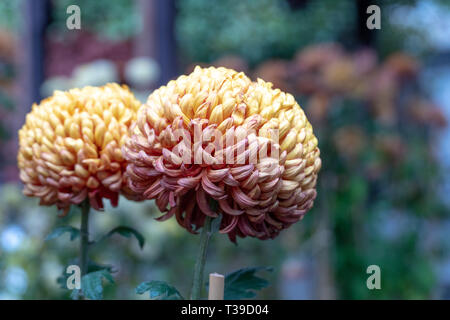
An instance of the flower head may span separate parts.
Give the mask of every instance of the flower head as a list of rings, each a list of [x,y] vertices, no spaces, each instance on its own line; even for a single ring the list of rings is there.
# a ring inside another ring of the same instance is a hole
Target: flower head
[[[127,187],[123,173],[126,167],[121,148],[130,125],[135,119],[140,103],[126,87],[115,84],[108,84],[102,87],[85,87],[64,92],[55,90],[54,95],[41,101],[40,105],[34,104],[31,111],[26,117],[26,122],[19,132],[19,144],[18,163],[21,179],[24,184],[24,195],[39,197],[41,205],[55,205],[67,212],[71,204],[79,204],[88,197],[92,207],[98,210],[103,209],[102,198],[109,198],[112,204],[116,206],[120,192],[131,197],[133,193]]]
[[[132,129],[123,149],[124,156],[128,162],[127,173],[130,189],[148,199],[156,199],[156,204],[165,214],[158,219],[163,220],[175,216],[180,225],[193,232],[202,226],[206,216],[216,217],[218,213],[222,214],[221,233],[227,233],[233,242],[237,236],[252,236],[262,239],[273,238],[283,229],[300,220],[311,207],[316,196],[315,186],[321,163],[317,140],[303,111],[292,96],[277,89],[272,89],[272,84],[259,79],[254,83],[243,74],[227,68],[197,68],[189,76],[184,75],[153,92],[146,103],[139,111],[136,125]]]

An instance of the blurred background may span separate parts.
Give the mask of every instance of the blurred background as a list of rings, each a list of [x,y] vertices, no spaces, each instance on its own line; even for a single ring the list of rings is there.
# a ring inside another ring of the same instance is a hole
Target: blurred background
[[[323,165],[319,178],[316,204],[303,220],[282,233],[274,240],[239,239],[236,247],[223,234],[213,237],[205,272],[227,273],[246,266],[274,266],[274,272],[263,274],[272,284],[260,293],[259,298],[289,299],[450,299],[450,217],[449,213],[450,171],[450,131],[447,124],[450,113],[450,2],[442,0],[354,0],[221,0],[135,0],[0,0],[0,299],[67,299],[71,294],[57,283],[65,268],[77,255],[78,241],[70,241],[68,234],[50,242],[43,239],[56,225],[79,225],[79,214],[73,212],[64,218],[58,218],[56,209],[38,206],[38,200],[23,197],[16,164],[17,132],[32,104],[60,89],[117,82],[128,84],[143,103],[152,90],[181,74],[190,72],[195,65],[223,66],[246,72],[254,81],[259,77],[294,95],[312,123],[319,140]],[[152,202],[137,204],[121,199],[119,207],[92,214],[92,235],[97,238],[118,224],[134,227],[146,237],[146,245],[142,251],[133,239],[115,237],[93,249],[90,254],[95,263],[113,265],[117,285],[106,286],[105,298],[142,299],[148,297],[136,295],[133,290],[140,282],[153,279],[169,281],[187,296],[199,238],[178,227],[174,218],[161,224],[152,219],[159,215]],[[68,5],[77,4],[81,10],[81,30],[69,30],[66,25]],[[367,267],[374,264],[381,268],[381,290],[367,290]],[[368,5],[381,7],[381,30],[369,30],[366,26]]]

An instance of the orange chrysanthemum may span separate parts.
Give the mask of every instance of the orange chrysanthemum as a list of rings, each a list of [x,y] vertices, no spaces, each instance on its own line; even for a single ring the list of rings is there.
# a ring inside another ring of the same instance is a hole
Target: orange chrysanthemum
[[[156,199],[156,204],[165,214],[158,219],[165,220],[175,215],[180,225],[193,232],[202,227],[206,216],[216,217],[218,213],[222,214],[221,233],[227,233],[233,242],[237,236],[252,236],[262,239],[273,238],[283,229],[300,220],[311,207],[316,196],[315,186],[321,162],[317,139],[303,111],[291,95],[272,88],[272,84],[259,79],[254,83],[243,74],[230,69],[212,67],[205,69],[198,67],[189,75],[184,75],[153,92],[138,113],[138,119],[123,149],[124,156],[128,162],[127,173],[130,189],[148,199]],[[211,208],[211,202],[216,203],[215,208]]]
[[[39,197],[41,205],[54,205],[67,212],[71,204],[79,204],[88,197],[93,208],[99,210],[103,209],[102,199],[108,197],[113,205],[117,205],[119,192],[132,197],[132,192],[127,187],[123,173],[126,166],[121,150],[125,136],[132,122],[136,120],[136,113],[141,104],[126,87],[115,84],[108,84],[102,87],[87,87],[80,89],[73,89],[67,92],[55,91],[54,95],[42,101],[39,105],[34,104],[31,111],[26,117],[26,121],[19,133],[19,143],[18,164],[20,171],[20,177],[24,184],[24,195]]]

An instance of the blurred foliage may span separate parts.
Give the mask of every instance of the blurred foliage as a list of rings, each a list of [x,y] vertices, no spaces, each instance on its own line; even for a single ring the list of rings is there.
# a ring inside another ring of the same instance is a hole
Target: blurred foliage
[[[178,14],[176,24],[176,35],[182,53],[191,61],[209,63],[225,55],[239,55],[252,66],[270,58],[292,58],[296,51],[306,46],[319,42],[336,41],[353,48],[359,46],[358,29],[365,26],[358,26],[357,2],[353,0],[290,1],[284,0],[263,0],[259,1],[243,0],[227,0],[216,2],[205,0],[183,0],[177,2]],[[407,26],[392,17],[394,10],[401,7],[414,8],[421,0],[385,0],[370,2],[381,7],[381,31],[373,31],[375,40],[373,44],[382,58],[397,51],[405,50],[416,55],[430,54],[433,49],[427,38],[427,30],[421,27],[420,22],[415,26]],[[450,2],[443,0],[434,0],[437,5],[449,7]]]
[[[432,268],[433,261],[437,261],[442,243],[429,247],[423,246],[425,221],[445,221],[448,210],[438,192],[441,184],[441,168],[432,150],[437,132],[448,124],[440,108],[429,101],[418,79],[421,69],[420,62],[405,53],[394,53],[380,63],[374,50],[365,49],[350,53],[337,44],[321,44],[300,50],[292,61],[267,61],[257,67],[253,74],[273,83],[281,89],[295,94],[308,115],[318,136],[323,163],[318,185],[318,199],[311,216],[318,215],[317,221],[325,214],[329,216],[332,235],[331,254],[334,273],[338,289],[338,298],[395,298],[410,299],[431,297],[436,280]],[[367,276],[363,271],[371,264],[379,265],[382,271],[382,290],[368,291],[364,283]],[[392,235],[387,234],[389,229],[398,230]]]
[[[4,28],[5,29],[13,31],[17,31],[20,26],[20,7],[23,0],[14,0],[10,1],[0,1],[0,29]]]
[[[188,296],[198,244],[198,237],[188,233],[177,225],[175,219],[162,223],[152,219],[159,215],[153,202],[137,203],[121,198],[117,209],[106,206],[105,212],[92,212],[91,217],[90,239],[98,242],[89,251],[90,263],[89,272],[108,270],[114,279],[115,285],[104,286],[103,298],[108,299],[148,299],[148,295],[141,295],[135,292],[135,288],[146,279],[163,279],[177,287],[184,296]],[[47,241],[43,239],[56,228],[63,226],[80,226],[80,210],[74,207],[66,217],[58,218],[56,208],[40,207],[37,199],[24,198],[20,191],[21,187],[13,184],[5,184],[0,189],[0,239],[0,298],[27,299],[41,298],[52,299],[70,299],[72,292],[64,288],[67,275],[64,271],[68,265],[76,264],[78,257],[79,237],[71,241],[68,233]],[[263,246],[261,241],[250,239],[239,245],[239,250],[227,239],[226,235],[217,235],[211,240],[214,250],[210,251],[205,272],[220,272],[226,274],[249,265],[272,265],[279,269],[284,252],[276,242],[266,242]],[[105,241],[98,241],[117,225],[134,226],[145,238],[146,244],[142,250],[136,240],[118,236],[112,237]],[[22,282],[17,279],[11,285],[6,281],[13,268],[19,270],[25,279],[25,290],[16,289]],[[276,291],[264,289],[259,297],[276,297]],[[266,277],[271,283],[275,279],[274,274],[270,273]],[[99,290],[94,290],[94,294],[99,294]]]
[[[355,9],[355,1],[336,1],[332,0],[316,1],[310,1],[300,10],[291,10],[287,2],[278,0],[262,0],[258,1],[240,0],[211,1],[205,0],[184,0],[177,2],[178,14],[176,24],[176,36],[181,49],[190,59],[196,61],[209,62],[226,54],[238,54],[252,64],[259,62],[271,57],[290,57],[300,47],[316,42],[338,39],[345,40],[345,35],[355,26],[355,16],[347,13]]]
[[[8,129],[7,121],[11,114],[14,110],[16,101],[12,93],[13,91],[15,77],[17,72],[15,63],[15,55],[17,51],[16,45],[20,19],[19,8],[21,0],[15,1],[4,1],[0,2],[0,157],[4,158],[5,153],[11,150],[4,146],[7,140],[12,136]],[[0,167],[5,165],[1,162]]]
[[[228,241],[226,235],[215,235],[212,240],[205,272],[228,273],[247,266],[272,266],[275,272],[263,274],[272,285],[258,293],[258,298],[281,298],[283,281],[322,278],[318,247],[324,229],[331,231],[327,250],[338,299],[432,298],[439,280],[434,267],[441,257],[448,253],[448,237],[437,236],[437,241],[429,241],[436,233],[435,225],[443,225],[448,217],[448,208],[443,205],[438,191],[442,171],[432,151],[438,130],[447,124],[439,109],[429,100],[418,79],[422,71],[421,62],[401,50],[417,55],[428,52],[429,46],[419,28],[406,28],[390,21],[390,13],[396,6],[415,6],[418,0],[382,1],[382,32],[377,32],[374,50],[347,50],[358,46],[355,0],[302,1],[303,5],[291,8],[286,0],[237,1],[179,0],[177,4],[176,33],[179,47],[187,62],[223,65],[248,72],[253,78],[260,77],[293,94],[305,110],[319,139],[323,163],[316,205],[303,221],[286,230],[275,240],[262,241],[248,238],[240,240],[237,247]],[[153,202],[134,203],[121,198],[118,208],[107,207],[105,213],[92,213],[91,236],[98,240],[118,225],[133,227],[144,236],[146,243],[142,251],[137,241],[118,236],[97,243],[90,252],[90,271],[108,270],[116,283],[104,287],[103,297],[107,299],[147,299],[148,295],[138,295],[134,289],[144,280],[161,279],[175,286],[183,296],[188,296],[199,239],[179,227],[174,219],[161,223],[152,219],[159,215]],[[57,226],[79,226],[79,212],[75,209],[66,217],[58,219],[56,209],[38,206],[38,200],[22,197],[19,185],[5,184],[0,187],[0,298],[53,299],[70,299],[70,292],[65,287],[64,267],[77,262],[79,239],[71,241],[68,233],[50,241],[43,241]],[[53,0],[54,23],[49,31],[67,41],[65,8],[71,4],[79,4],[82,14],[82,29],[113,40],[120,40],[134,35],[140,24],[134,1]],[[0,26],[12,31],[18,28],[18,1],[0,1]],[[380,265],[382,271],[381,290],[368,291],[366,268],[372,264]],[[309,273],[286,271],[286,260],[310,259],[316,267]],[[2,85],[15,75],[1,65]],[[0,96],[0,105],[11,106],[9,96]],[[88,72],[83,79],[94,80],[96,72]],[[328,41],[339,42],[345,46],[333,44],[312,45]],[[62,77],[53,84],[63,85]],[[8,42],[0,48],[9,48]]]
[[[68,16],[66,12],[67,7],[71,5],[79,5],[81,12],[81,26],[82,30],[86,30],[108,39],[118,41],[129,38],[135,35],[140,25],[139,16],[135,6],[137,2],[128,0],[116,0],[112,2],[107,0],[98,0],[94,1],[88,0],[52,0],[53,8],[53,24],[50,28],[54,31],[60,33],[68,33],[69,31],[66,26],[66,21]]]

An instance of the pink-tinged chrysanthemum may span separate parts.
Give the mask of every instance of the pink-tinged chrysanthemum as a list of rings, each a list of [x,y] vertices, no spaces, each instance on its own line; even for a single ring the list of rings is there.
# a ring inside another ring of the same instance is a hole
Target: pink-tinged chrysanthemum
[[[215,217],[222,213],[221,232],[227,233],[234,242],[237,236],[252,236],[262,239],[273,238],[283,229],[300,220],[311,207],[316,196],[315,186],[321,162],[317,139],[303,111],[291,95],[272,88],[272,84],[259,79],[254,83],[243,74],[226,68],[197,68],[189,76],[184,75],[153,92],[144,106],[139,110],[136,124],[132,129],[123,149],[128,165],[126,173],[130,188],[145,199],[156,199],[156,204],[165,214],[158,219],[163,220],[175,216],[179,224],[191,232],[202,227],[206,216]]]
[[[73,89],[67,92],[55,91],[54,95],[32,106],[32,110],[26,117],[26,121],[19,133],[19,144],[18,163],[21,179],[24,184],[24,195],[39,197],[41,205],[55,205],[66,213],[71,204],[79,204],[87,198],[93,208],[99,210],[103,209],[103,198],[110,199],[113,205],[117,205],[119,192],[131,197],[133,192],[128,188],[123,174],[126,166],[121,150],[126,134],[132,122],[136,120],[136,113],[140,104],[127,87],[114,84],[109,84],[102,87],[86,87],[82,89]]]

